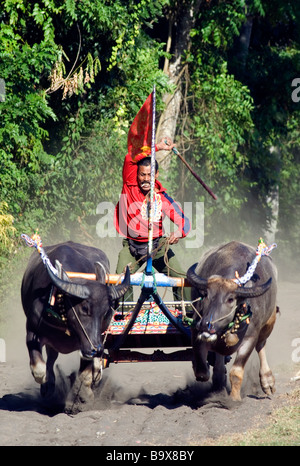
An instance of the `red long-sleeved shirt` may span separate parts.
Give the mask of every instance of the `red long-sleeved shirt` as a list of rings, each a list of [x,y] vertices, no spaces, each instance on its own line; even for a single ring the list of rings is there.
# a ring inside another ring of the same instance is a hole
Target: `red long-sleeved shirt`
[[[123,187],[120,199],[115,209],[114,216],[114,224],[118,233],[122,236],[142,242],[148,241],[148,228],[147,199],[139,187],[137,180],[138,161],[145,157],[145,154],[141,154],[136,157],[134,162],[129,154],[127,154],[124,161],[123,170]],[[163,220],[167,216],[171,221],[177,225],[181,237],[185,237],[189,232],[191,227],[188,219],[179,206],[171,197],[167,195],[166,191],[158,180],[155,180],[155,187],[154,220],[153,229],[153,239],[164,235]]]

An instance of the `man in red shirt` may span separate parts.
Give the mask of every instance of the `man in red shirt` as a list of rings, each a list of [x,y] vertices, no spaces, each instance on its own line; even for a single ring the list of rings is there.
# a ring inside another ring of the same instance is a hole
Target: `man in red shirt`
[[[148,234],[148,211],[147,207],[150,192],[151,166],[151,159],[149,155],[149,148],[145,147],[133,160],[129,153],[125,158],[123,168],[123,187],[120,199],[116,207],[114,217],[114,224],[120,235],[124,237],[123,248],[119,254],[116,273],[121,274],[130,262],[132,274],[147,260]],[[169,245],[175,244],[189,233],[191,226],[189,221],[177,203],[171,198],[158,180],[158,165],[156,168],[154,202],[153,249],[153,267],[159,272],[172,276],[185,276],[171,248],[166,249],[166,240]],[[178,228],[175,232],[171,232],[169,238],[164,237],[163,219],[167,216]],[[163,150],[170,150],[175,146],[169,138],[163,138],[155,147],[156,151]],[[190,300],[189,292],[184,288],[184,300]],[[182,299],[180,294],[174,289],[174,296],[176,300]]]

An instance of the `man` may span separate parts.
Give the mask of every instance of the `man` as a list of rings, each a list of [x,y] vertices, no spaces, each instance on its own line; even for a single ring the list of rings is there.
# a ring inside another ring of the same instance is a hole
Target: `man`
[[[115,210],[114,223],[117,230],[124,238],[123,247],[119,254],[116,273],[121,274],[130,262],[132,274],[147,260],[148,234],[148,203],[150,192],[151,168],[151,157],[149,157],[149,147],[145,148],[133,159],[128,153],[125,158],[123,168],[123,187],[121,196]],[[171,198],[158,180],[158,168],[156,164],[155,186],[153,215],[154,219],[153,232],[153,252],[152,259],[153,267],[159,272],[172,276],[185,276],[171,248],[167,246],[175,244],[189,233],[191,227],[189,221],[177,203]],[[164,237],[163,219],[167,216],[177,226],[177,230],[170,233],[169,238]],[[164,137],[155,147],[156,151],[173,149],[174,145],[170,139]],[[174,289],[174,296],[176,300],[181,300],[181,293]],[[190,299],[189,293],[185,288],[184,296],[185,301]]]

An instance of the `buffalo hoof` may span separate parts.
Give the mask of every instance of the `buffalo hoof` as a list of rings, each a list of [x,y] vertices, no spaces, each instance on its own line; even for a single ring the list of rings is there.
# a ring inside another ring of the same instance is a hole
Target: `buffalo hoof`
[[[45,384],[46,382],[46,365],[44,362],[40,361],[37,364],[33,365],[31,365],[31,372],[35,380],[38,384]]]
[[[210,376],[210,370],[209,365],[208,363],[200,364],[199,363],[198,368],[196,364],[197,363],[193,363],[193,368],[196,380],[201,382],[205,382],[209,380]]]
[[[55,391],[55,385],[54,383],[46,382],[47,383],[43,383],[40,388],[40,391],[42,398],[49,398],[53,396]]]
[[[76,414],[80,412],[92,409],[94,401],[94,394],[92,388],[83,384],[78,376],[66,400],[65,405],[64,412],[67,414]]]
[[[217,392],[221,391],[226,388],[227,380],[226,373],[223,374],[225,375],[218,375],[217,377],[213,376],[213,379],[212,390]]]
[[[275,379],[271,371],[269,371],[265,374],[260,376],[260,379],[261,387],[263,391],[266,395],[270,396],[275,393],[276,389],[275,388]]]
[[[242,402],[242,400],[241,395],[239,391],[231,390],[230,395],[230,399],[235,402]]]
[[[205,376],[197,376],[196,379],[198,382],[205,382],[209,380],[209,377]]]
[[[199,373],[195,374],[196,380],[200,382],[206,382],[208,381],[210,377],[210,373],[208,372],[204,373]]]

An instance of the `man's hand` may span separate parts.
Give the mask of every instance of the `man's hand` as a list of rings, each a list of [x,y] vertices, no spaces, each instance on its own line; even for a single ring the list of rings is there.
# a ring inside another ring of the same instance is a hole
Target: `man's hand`
[[[166,150],[171,151],[175,145],[171,139],[167,137],[163,137],[161,141],[159,141],[156,145],[158,151],[161,150]]]
[[[168,239],[169,244],[177,244],[179,240],[179,237],[175,234],[177,233],[172,232],[171,234],[170,232],[170,235]]]

